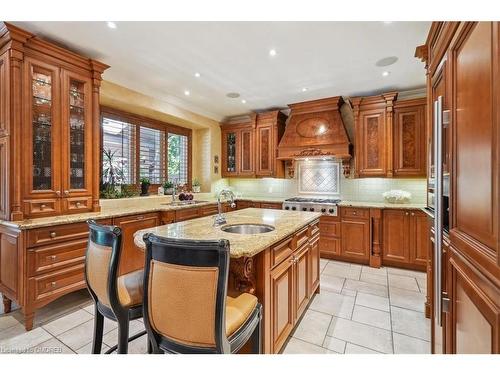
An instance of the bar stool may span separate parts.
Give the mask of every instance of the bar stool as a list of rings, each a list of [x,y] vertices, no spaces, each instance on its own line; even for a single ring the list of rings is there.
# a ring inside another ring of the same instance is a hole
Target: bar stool
[[[125,355],[128,351],[128,342],[144,335],[146,331],[141,332],[129,338],[129,321],[142,317],[143,286],[144,274],[142,269],[121,276],[117,276],[122,244],[122,236],[120,227],[100,225],[89,219],[89,240],[86,254],[85,275],[87,287],[95,303],[94,330],[92,349],[92,354],[100,354],[102,346],[104,317],[108,318],[118,323],[118,344],[109,349],[106,355],[117,349],[117,353]],[[148,343],[148,352],[151,347]]]
[[[255,296],[244,293],[235,298],[228,297],[227,292],[229,261],[229,240],[203,241],[169,239],[146,233],[144,237],[146,249],[144,304],[144,321],[153,353],[173,353],[196,354],[235,353],[251,338],[253,353],[261,353],[261,325],[262,307]]]

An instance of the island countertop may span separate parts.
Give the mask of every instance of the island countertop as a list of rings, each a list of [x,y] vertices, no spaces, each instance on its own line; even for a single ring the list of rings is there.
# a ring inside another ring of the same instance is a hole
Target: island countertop
[[[267,233],[255,234],[242,234],[228,233],[221,230],[221,226],[213,227],[213,217],[206,217],[140,230],[134,234],[134,243],[143,250],[145,246],[143,239],[144,234],[149,233],[168,238],[200,240],[210,240],[227,239],[230,243],[230,254],[231,258],[251,257],[255,255],[292,234],[307,225],[318,219],[321,215],[320,213],[287,211],[253,208],[248,208],[242,210],[226,213],[227,225],[238,224],[265,224],[274,226],[275,230]]]

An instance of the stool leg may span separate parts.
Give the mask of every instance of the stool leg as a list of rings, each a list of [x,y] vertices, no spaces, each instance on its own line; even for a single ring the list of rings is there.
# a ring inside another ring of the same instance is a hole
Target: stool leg
[[[151,341],[149,338],[148,334],[147,337],[147,352],[148,354],[152,354],[153,353],[153,349]]]
[[[262,345],[261,324],[261,320],[260,317],[258,323],[253,332],[251,337],[252,343],[252,350],[253,354],[261,354],[262,352]]]
[[[126,354],[128,353],[128,349],[129,327],[129,322],[128,317],[126,318],[119,318],[117,319],[118,323],[118,342],[117,353],[120,354]]]
[[[96,303],[95,307],[94,322],[94,331],[92,347],[92,354],[101,354],[103,335],[103,331],[104,317],[99,311]]]

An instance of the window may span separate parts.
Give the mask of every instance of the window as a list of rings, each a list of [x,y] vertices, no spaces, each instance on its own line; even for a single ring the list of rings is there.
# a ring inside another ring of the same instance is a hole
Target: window
[[[167,180],[181,184],[191,184],[190,168],[191,158],[191,130],[135,115],[108,108],[104,108],[102,114],[102,179],[103,183],[126,184],[139,184],[140,178],[148,178],[152,184],[161,184]]]
[[[185,184],[188,183],[188,136],[170,133],[168,135],[168,177],[170,181],[176,181],[181,184]]]
[[[148,178],[151,184],[160,184],[164,182],[166,176],[165,173],[165,132],[157,129],[147,128],[149,127],[140,126],[140,131],[139,170],[140,178]]]
[[[103,166],[102,173],[103,183],[128,184],[135,184],[135,133],[136,129],[135,125],[109,117],[103,116],[102,120],[103,148],[103,153],[102,157]]]

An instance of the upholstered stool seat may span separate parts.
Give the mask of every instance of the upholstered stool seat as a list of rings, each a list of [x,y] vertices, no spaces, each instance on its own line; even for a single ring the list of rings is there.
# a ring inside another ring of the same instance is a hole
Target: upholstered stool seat
[[[233,298],[228,296],[226,300],[226,335],[229,337],[241,327],[247,320],[251,315],[258,303],[257,297],[248,293],[244,293],[235,298]]]
[[[142,305],[143,297],[143,291],[144,271],[145,270],[141,269],[118,277],[117,282],[118,296],[120,304],[125,307],[131,307],[135,306]]]
[[[262,307],[255,295],[244,293],[232,298],[227,294],[230,254],[229,241],[223,239],[202,241],[166,238],[148,234],[144,238],[146,249],[144,297],[144,320],[149,339],[154,353],[208,354],[215,353],[238,353],[248,341],[253,353],[261,353],[261,327]]]

